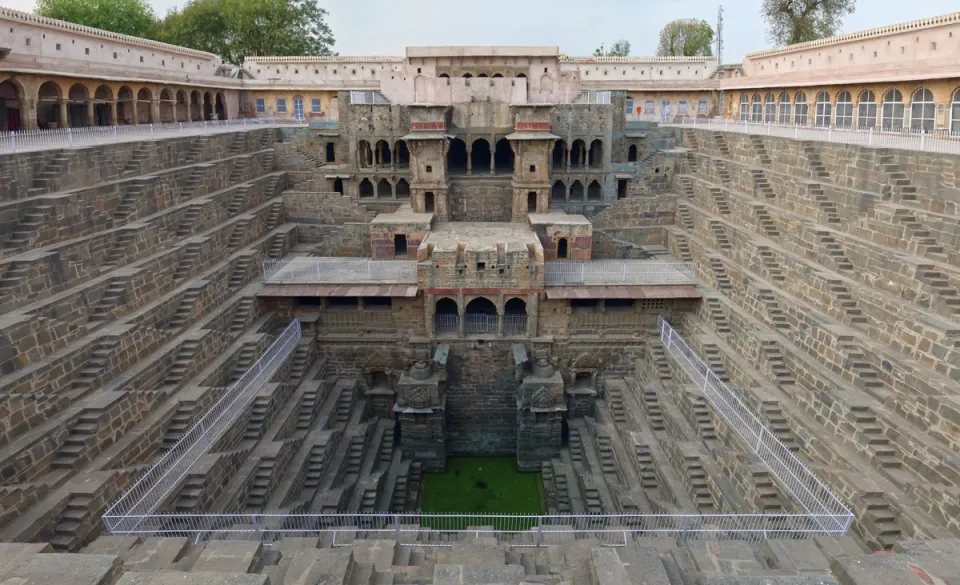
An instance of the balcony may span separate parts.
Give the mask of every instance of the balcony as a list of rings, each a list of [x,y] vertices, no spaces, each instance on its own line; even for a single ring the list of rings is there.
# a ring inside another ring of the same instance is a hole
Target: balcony
[[[327,283],[392,284],[417,284],[417,265],[415,260],[371,260],[348,258],[297,258],[292,260],[277,260],[265,261],[263,265],[265,282],[269,284],[282,284],[286,283],[307,284]]]
[[[600,260],[587,262],[569,261],[549,261],[544,263],[544,286],[623,285],[696,284],[696,265],[691,262],[672,262],[637,260]]]

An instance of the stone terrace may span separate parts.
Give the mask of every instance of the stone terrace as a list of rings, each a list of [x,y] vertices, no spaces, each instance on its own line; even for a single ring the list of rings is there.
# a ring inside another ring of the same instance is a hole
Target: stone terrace
[[[513,585],[540,583],[552,585],[677,585],[695,583],[707,585],[894,585],[905,583],[952,583],[960,574],[960,540],[900,541],[890,555],[868,555],[850,538],[823,537],[813,540],[769,540],[755,546],[744,542],[690,542],[680,545],[671,539],[645,539],[624,547],[604,547],[590,539],[560,539],[536,548],[499,546],[494,539],[475,536],[447,547],[422,547],[414,543],[391,540],[358,540],[348,547],[331,548],[329,538],[293,538],[271,543],[224,541],[194,544],[185,538],[156,538],[143,541],[134,537],[101,537],[76,554],[56,554],[45,544],[0,544],[0,581],[27,585],[217,585],[225,583],[248,585],[344,584],[349,585],[418,583],[426,585],[494,584]]]
[[[690,129],[679,131],[688,150],[674,184],[681,195],[677,211],[678,225],[670,230],[670,248],[699,262],[700,278],[711,288],[696,314],[687,319],[687,332],[700,353],[710,355],[760,412],[775,412],[775,425],[792,436],[799,453],[856,511],[855,531],[872,546],[888,548],[899,538],[935,538],[960,534],[957,487],[960,476],[960,298],[960,191],[954,183],[960,157]]]

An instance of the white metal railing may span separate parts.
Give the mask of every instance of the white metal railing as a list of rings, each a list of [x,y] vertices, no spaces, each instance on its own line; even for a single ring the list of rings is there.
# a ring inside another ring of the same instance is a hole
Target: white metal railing
[[[612,100],[612,91],[594,90],[582,90],[580,94],[573,99],[572,103],[577,104],[611,104]]]
[[[375,90],[357,91],[355,90],[350,92],[350,104],[357,104],[388,105],[391,103],[389,99],[384,96],[381,92]]]
[[[846,506],[806,465],[775,436],[740,398],[718,378],[704,361],[700,359],[685,341],[663,318],[658,318],[660,338],[668,352],[687,375],[701,390],[714,409],[768,468],[781,485],[807,513],[810,517],[815,519],[825,531],[841,531],[845,533],[853,521],[853,515]]]
[[[881,148],[892,148],[950,154],[960,154],[960,132],[951,132],[946,129],[939,129],[932,132],[905,129],[894,131],[887,131],[876,128],[838,128],[831,126],[825,127],[749,122],[728,119],[684,118],[678,123],[669,125],[681,127],[693,127],[731,132],[772,136],[808,140],[860,145]]]
[[[172,490],[177,487],[192,465],[205,454],[245,408],[260,388],[270,380],[287,357],[291,355],[301,337],[300,321],[294,320],[278,337],[267,350],[182,437],[179,441],[156,462],[147,472],[108,509],[103,518],[108,531],[112,533],[122,533],[136,530],[140,523],[157,509]]]
[[[637,284],[661,284],[694,283],[696,279],[696,265],[692,262],[670,262],[639,260],[598,260],[596,261],[549,261],[544,263],[544,284],[548,286]]]
[[[414,260],[374,260],[343,258],[298,258],[291,260],[270,260],[263,263],[264,276],[266,283],[301,282],[347,283],[380,281],[384,282],[413,284],[417,282],[417,266]]]
[[[498,330],[498,315],[494,313],[490,314],[472,314],[468,313],[463,316],[464,320],[464,332],[468,334],[475,334],[496,333]]]
[[[399,545],[426,546],[449,546],[454,542],[477,536],[495,537],[500,542],[520,546],[539,546],[547,543],[547,537],[594,538],[607,545],[624,545],[636,538],[667,537],[688,540],[706,539],[717,540],[807,539],[819,536],[844,536],[847,530],[830,530],[822,528],[834,517],[819,518],[804,514],[688,514],[668,515],[646,514],[584,515],[433,514],[263,514],[190,514],[141,516],[130,528],[116,527],[110,531],[112,535],[165,536],[190,537],[195,540],[250,538],[271,541],[286,537],[330,535],[334,546],[348,546],[348,542],[337,543],[337,533],[344,533],[354,539],[395,539]],[[444,539],[435,538],[431,535],[442,535]]]
[[[41,130],[26,130],[0,133],[0,153],[34,151],[39,150],[82,147],[158,138],[208,134],[282,125],[300,125],[295,120],[289,119],[257,118],[234,120],[210,121],[188,123],[174,123],[84,127]]]
[[[437,333],[458,333],[460,324],[460,315],[453,313],[436,313],[434,316],[434,331]]]

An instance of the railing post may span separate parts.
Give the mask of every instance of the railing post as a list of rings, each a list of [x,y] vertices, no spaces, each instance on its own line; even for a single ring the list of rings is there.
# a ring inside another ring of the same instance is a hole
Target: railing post
[[[795,129],[794,136],[795,140],[798,136],[799,126],[800,125],[796,125],[795,123]]]
[[[872,145],[873,132],[874,130],[872,126],[870,129],[869,127],[868,144],[868,145]]]
[[[543,517],[538,515],[538,522],[536,538],[536,546],[541,546],[542,542],[542,523]]]
[[[15,133],[11,133],[11,147],[13,152],[17,152],[16,142],[16,138]]]
[[[400,544],[401,539],[400,522],[400,517],[397,513],[394,517],[396,540],[398,547]]]
[[[832,140],[832,126],[828,126],[828,135],[827,142],[831,142]]]
[[[921,129],[920,140],[920,150],[923,151],[925,147],[925,134]]]
[[[117,142],[118,140],[118,126],[114,124],[113,129],[114,142]]]
[[[69,146],[72,146],[73,144],[72,128],[67,128],[67,142]]]

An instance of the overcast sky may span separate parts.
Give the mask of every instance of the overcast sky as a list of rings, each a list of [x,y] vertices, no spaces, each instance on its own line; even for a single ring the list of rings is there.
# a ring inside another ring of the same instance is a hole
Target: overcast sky
[[[706,19],[715,27],[718,2],[703,0],[318,0],[328,10],[336,40],[335,50],[342,55],[402,55],[405,46],[440,45],[538,45],[557,46],[567,55],[588,55],[602,42],[608,45],[622,38],[631,41],[633,55],[651,55],[655,50],[659,32],[664,24],[676,18],[692,17]],[[960,8],[957,0],[858,0],[858,10],[843,21],[842,32],[849,32],[947,13]],[[761,0],[738,0],[724,5],[724,62],[739,62],[744,53],[769,47],[760,11]],[[36,0],[0,0],[0,5],[31,12]],[[159,15],[184,0],[150,0]]]

